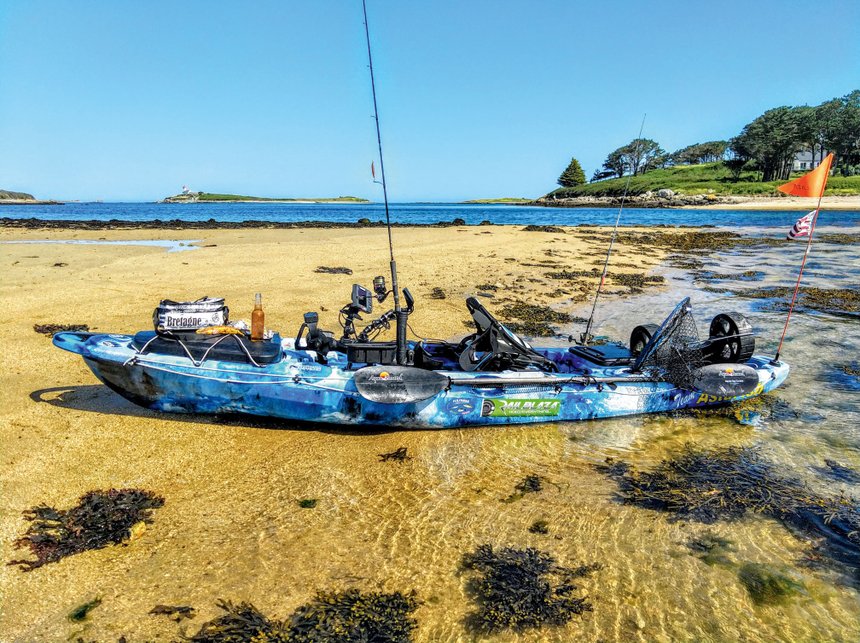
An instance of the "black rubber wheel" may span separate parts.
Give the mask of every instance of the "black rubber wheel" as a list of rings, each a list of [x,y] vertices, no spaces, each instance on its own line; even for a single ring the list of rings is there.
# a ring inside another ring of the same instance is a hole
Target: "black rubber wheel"
[[[753,355],[755,348],[755,340],[752,327],[744,316],[737,312],[720,313],[714,317],[711,323],[709,332],[711,343],[707,353],[713,363],[744,363]]]
[[[638,355],[645,347],[657,331],[659,329],[659,325],[655,324],[645,324],[635,327],[633,330],[630,337],[630,350],[634,355]]]

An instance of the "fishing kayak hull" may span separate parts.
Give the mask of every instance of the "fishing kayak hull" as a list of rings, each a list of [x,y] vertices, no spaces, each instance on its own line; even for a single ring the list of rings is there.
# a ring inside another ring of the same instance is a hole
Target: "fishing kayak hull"
[[[197,365],[186,356],[139,353],[130,335],[61,333],[54,337],[55,346],[81,355],[96,377],[116,392],[142,407],[170,413],[215,414],[239,413],[297,421],[353,425],[440,428],[582,420],[709,407],[740,401],[773,390],[785,381],[790,369],[786,363],[771,364],[768,358],[754,356],[746,363],[758,373],[759,383],[750,394],[732,397],[721,397],[694,390],[683,389],[666,382],[648,380],[623,368],[591,369],[586,378],[577,378],[576,373],[513,372],[491,373],[445,372],[448,384],[429,398],[401,403],[386,403],[366,398],[357,388],[355,378],[356,370],[332,361],[326,365],[315,362],[307,351],[295,351],[285,339],[282,359],[260,367],[246,363],[209,360]],[[542,349],[549,357],[556,349]]]

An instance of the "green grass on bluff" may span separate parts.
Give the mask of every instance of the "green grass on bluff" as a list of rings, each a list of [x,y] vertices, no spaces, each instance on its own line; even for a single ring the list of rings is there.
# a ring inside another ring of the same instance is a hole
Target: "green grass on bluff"
[[[711,163],[652,170],[642,175],[605,180],[569,188],[560,188],[547,195],[557,198],[589,196],[622,196],[629,177],[630,183],[628,194],[637,195],[650,191],[655,192],[661,189],[668,189],[688,195],[706,194],[725,195],[744,195],[783,196],[776,188],[786,181],[758,182],[759,173],[750,171],[743,171],[738,180],[734,180],[729,170],[721,163]],[[860,176],[845,177],[839,176],[830,176],[825,194],[829,196],[852,195],[860,194]],[[792,174],[794,179],[802,173]]]

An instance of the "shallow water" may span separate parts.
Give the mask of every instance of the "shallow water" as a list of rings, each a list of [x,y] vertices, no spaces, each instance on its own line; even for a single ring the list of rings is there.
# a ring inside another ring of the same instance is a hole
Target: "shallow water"
[[[353,223],[362,218],[384,222],[385,214],[382,203],[355,204],[257,203],[197,203],[191,204],[161,203],[66,203],[61,205],[5,205],[0,212],[0,216],[21,219],[34,217],[55,220],[113,220],[132,221],[155,220],[217,221],[238,222],[249,220],[282,222],[321,221]],[[429,224],[461,218],[473,226],[487,219],[495,224],[544,225],[611,225],[617,212],[616,208],[555,208],[524,206],[444,203],[392,203],[390,220],[402,224]],[[777,226],[789,229],[799,217],[798,211],[754,211],[641,208],[627,208],[622,219],[622,225],[709,225],[737,227],[742,226]],[[819,214],[819,225],[842,226],[860,226],[860,211],[823,211]]]
[[[76,240],[28,240],[0,241],[0,244],[50,244],[95,245],[143,246],[156,247],[161,247],[165,248],[167,252],[178,252],[198,249],[194,244],[201,240],[126,240],[118,241],[96,240]]]
[[[678,452],[686,442],[699,446],[755,445],[788,476],[801,478],[820,493],[860,496],[860,485],[838,482],[818,471],[828,458],[860,472],[860,386],[835,366],[857,364],[860,346],[857,318],[801,311],[794,314],[782,356],[793,366],[789,382],[773,396],[779,401],[746,425],[730,414],[632,417],[599,421],[445,431],[342,432],[328,427],[296,427],[245,419],[231,420],[161,415],[138,409],[96,384],[42,392],[52,425],[86,439],[56,446],[56,453],[30,453],[19,447],[8,458],[31,468],[33,486],[49,489],[54,478],[74,481],[74,488],[141,485],[158,492],[167,500],[140,542],[79,555],[30,573],[17,572],[7,598],[14,609],[4,615],[9,641],[58,640],[80,630],[86,640],[171,640],[179,629],[171,621],[146,615],[155,603],[194,605],[200,615],[187,626],[191,632],[216,614],[214,599],[250,600],[269,615],[282,619],[319,589],[416,590],[423,603],[416,613],[418,641],[522,640],[529,641],[847,641],[860,639],[860,593],[833,570],[813,570],[798,564],[810,545],[775,521],[756,516],[712,525],[672,521],[668,515],[617,503],[614,482],[593,468],[607,457],[622,458],[644,469]],[[472,608],[459,567],[463,554],[483,543],[544,549],[566,566],[600,562],[604,568],[578,583],[595,609],[561,628],[484,638],[468,633],[463,622]],[[625,298],[609,298],[599,307],[597,333],[625,339],[636,324],[661,321],[681,297],[690,295],[702,336],[714,314],[732,309],[748,316],[758,333],[756,353],[774,352],[785,314],[759,310],[760,301],[730,294],[705,292],[684,270],[662,267],[668,287]],[[788,246],[743,248],[704,257],[706,269],[720,274],[762,270],[760,282],[712,282],[734,290],[767,285],[793,285],[804,243]],[[860,280],[858,246],[815,243],[804,285],[855,288]],[[782,605],[756,605],[738,577],[745,563],[760,563],[781,570],[802,582],[805,590]],[[708,564],[685,545],[709,532],[732,542],[723,560]],[[103,600],[83,629],[70,626],[64,615],[75,605],[70,596],[83,602],[99,595]],[[544,490],[506,504],[517,483],[530,473],[545,477]],[[381,463],[378,455],[406,446],[411,460]],[[548,535],[529,533],[528,526],[541,517],[549,523]],[[134,463],[155,462],[160,466],[141,474]],[[301,498],[317,499],[314,510],[298,507]],[[24,426],[21,430],[38,435],[41,428]],[[779,238],[785,230],[758,232]],[[586,316],[590,304],[571,312]],[[564,329],[578,335],[582,326]]]

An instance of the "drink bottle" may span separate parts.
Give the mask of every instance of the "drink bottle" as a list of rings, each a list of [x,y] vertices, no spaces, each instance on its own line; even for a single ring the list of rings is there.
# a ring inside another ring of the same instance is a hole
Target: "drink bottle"
[[[251,333],[250,338],[254,341],[259,341],[264,339],[264,313],[262,306],[261,294],[257,293],[255,296],[255,303],[251,318]]]

